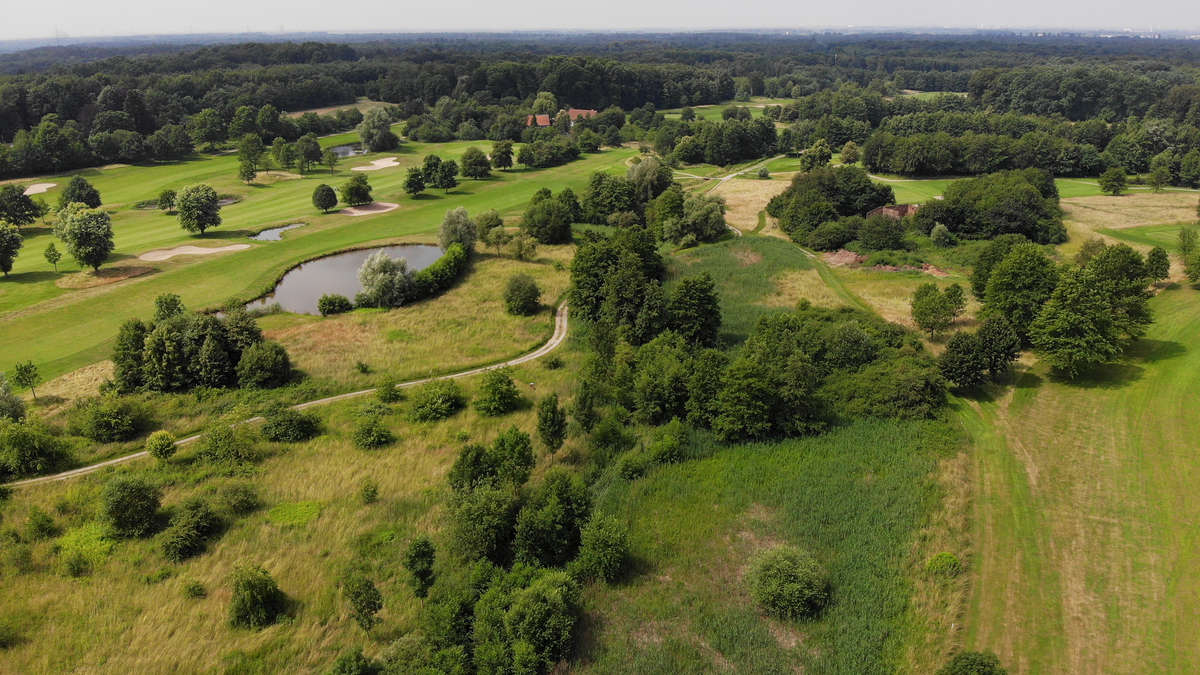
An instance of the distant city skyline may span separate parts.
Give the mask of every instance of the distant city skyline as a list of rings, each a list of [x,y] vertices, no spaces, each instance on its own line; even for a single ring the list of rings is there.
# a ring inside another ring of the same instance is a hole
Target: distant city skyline
[[[669,31],[783,29],[809,30],[902,29],[930,28],[1110,31],[1200,33],[1200,4],[1173,0],[1132,3],[1116,0],[1048,2],[1031,0],[986,1],[973,3],[938,0],[904,3],[867,0],[843,3],[785,3],[776,1],[662,0],[653,3],[613,0],[601,4],[540,0],[507,3],[470,1],[449,4],[362,0],[343,7],[316,0],[295,0],[285,3],[250,3],[220,0],[197,3],[127,0],[106,3],[62,0],[49,11],[29,3],[11,9],[0,27],[0,40],[220,33],[343,32],[347,33],[484,32],[535,30],[629,31]]]

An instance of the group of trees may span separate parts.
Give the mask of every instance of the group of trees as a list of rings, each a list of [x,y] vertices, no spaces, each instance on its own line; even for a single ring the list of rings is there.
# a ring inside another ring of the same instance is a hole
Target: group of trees
[[[241,307],[231,309],[221,318],[212,315],[187,312],[177,295],[167,294],[156,298],[154,318],[148,323],[136,318],[126,321],[118,332],[112,358],[114,364],[113,385],[117,391],[125,393],[143,389],[164,392],[186,391],[195,387],[275,387],[286,383],[292,375],[290,359],[281,345],[265,340],[254,319]]]
[[[419,271],[409,271],[404,258],[392,258],[384,251],[379,251],[367,258],[358,271],[358,278],[363,289],[353,301],[358,307],[397,307],[441,293],[456,282],[469,265],[477,237],[477,226],[464,208],[459,207],[447,213],[441,226],[439,241],[445,253],[432,264]],[[321,298],[324,304],[331,306],[336,302],[341,312],[350,308],[349,299],[328,295]]]
[[[1063,225],[1058,192],[1052,176],[1038,168],[994,173],[976,178],[954,181],[948,186],[942,199],[933,199],[922,205],[915,217],[918,228],[928,233],[938,224],[944,225],[953,236],[971,239],[989,239],[1008,234],[1018,234],[1037,243],[1059,243],[1066,240],[1066,231]]]
[[[454,160],[442,160],[438,155],[430,154],[425,157],[421,166],[417,167],[412,167],[408,170],[404,184],[404,191],[414,198],[428,188],[435,188],[449,191],[458,185],[459,166]]]
[[[768,214],[778,219],[782,229],[795,241],[805,242],[810,233],[827,223],[851,216],[863,216],[877,207],[895,202],[892,187],[875,183],[859,168],[844,166],[840,167],[825,167],[797,175],[786,190],[771,199],[767,206]],[[853,223],[844,222],[840,227],[848,232]],[[853,238],[861,237],[861,232],[855,232]]]
[[[1150,283],[1167,277],[1169,262],[1163,249],[1154,249],[1148,259],[1125,244],[1108,246],[1097,240],[1087,243],[1074,265],[1058,267],[1040,247],[1017,235],[1009,235],[993,240],[981,254],[972,278],[972,287],[983,302],[983,323],[976,334],[957,333],[949,339],[942,363],[945,376],[963,388],[983,383],[985,372],[995,377],[1004,371],[1022,347],[1031,347],[1059,373],[1073,378],[1097,366],[1116,360],[1130,344],[1142,336],[1152,320],[1148,305]],[[918,298],[914,298],[913,312],[916,317]]]

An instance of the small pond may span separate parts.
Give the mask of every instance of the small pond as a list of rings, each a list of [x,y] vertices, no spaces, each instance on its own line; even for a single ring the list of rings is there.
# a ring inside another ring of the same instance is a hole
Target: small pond
[[[352,144],[334,146],[328,149],[334,153],[340,158],[345,158],[353,156],[366,154],[366,148],[360,143]]]
[[[411,273],[428,267],[442,255],[442,248],[432,245],[406,244],[355,250],[311,260],[288,271],[282,278],[272,293],[246,305],[248,310],[264,309],[276,303],[285,311],[289,312],[318,315],[317,302],[323,294],[340,294],[352,300],[362,289],[357,277],[358,270],[368,257],[381,250],[394,258],[404,258]]]
[[[297,223],[279,227],[266,229],[248,238],[258,241],[280,241],[282,233],[294,229],[302,227],[306,224],[303,223]]]

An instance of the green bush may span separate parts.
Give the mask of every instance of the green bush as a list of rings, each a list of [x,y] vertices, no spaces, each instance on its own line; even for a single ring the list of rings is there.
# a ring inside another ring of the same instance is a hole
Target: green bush
[[[144,536],[154,530],[160,505],[159,490],[140,478],[127,476],[117,476],[109,481],[104,487],[102,494],[102,511],[105,519],[119,536],[134,537]]]
[[[21,423],[0,419],[0,474],[12,477],[49,472],[61,464],[68,458],[63,443],[40,424],[27,422]]]
[[[950,578],[956,577],[962,572],[963,568],[962,564],[958,557],[951,553],[947,552],[941,552],[930,558],[926,565],[926,571],[932,575]]]
[[[379,665],[363,654],[361,647],[341,652],[330,669],[327,675],[376,675],[380,672]]]
[[[265,412],[265,420],[261,432],[263,437],[269,441],[284,442],[299,442],[308,440],[319,434],[321,430],[320,418],[316,414],[303,412],[292,408],[278,405]]]
[[[0,421],[7,420],[17,422],[25,419],[26,411],[24,401],[12,391],[11,387],[4,375],[0,372]]]
[[[0,620],[0,650],[5,650],[15,646],[23,641],[23,637],[20,631],[14,623],[10,619]]]
[[[392,377],[384,377],[378,382],[376,390],[376,398],[382,403],[389,404],[401,401],[404,397],[403,391],[397,387],[398,381]]]
[[[435,547],[427,536],[421,536],[414,539],[410,544],[405,554],[404,567],[410,572],[410,581],[416,597],[425,598],[435,579],[434,566],[436,555]]]
[[[72,421],[72,430],[93,441],[104,443],[128,440],[136,436],[147,424],[147,416],[140,406],[131,401],[112,397],[101,397],[83,401],[76,405]]]
[[[353,308],[353,304],[347,297],[337,294],[324,294],[318,300],[318,311],[323,316],[334,315],[351,311]]]
[[[409,418],[416,422],[436,421],[449,417],[461,409],[466,405],[466,398],[458,384],[452,380],[438,380],[424,385],[417,389],[413,396],[409,413]]]
[[[597,516],[592,518],[582,530],[579,553],[571,568],[575,577],[584,581],[594,579],[610,582],[618,578],[627,564],[629,557],[628,531],[616,518],[605,516]]]
[[[383,607],[382,596],[373,582],[369,579],[357,573],[352,573],[343,580],[342,585],[343,593],[351,605],[353,617],[363,630],[368,631],[380,621],[376,615]]]
[[[207,539],[217,532],[220,526],[220,520],[206,501],[195,499],[184,503],[171,518],[170,525],[164,534],[162,546],[165,557],[170,561],[177,563],[200,554],[205,550]]]
[[[376,482],[370,479],[366,479],[361,483],[359,492],[361,501],[365,505],[369,505],[378,501],[379,490]]]
[[[355,446],[361,449],[376,449],[393,443],[396,439],[395,435],[385,426],[380,415],[364,415],[359,418],[352,434],[352,441]]]
[[[246,483],[235,483],[222,489],[219,496],[219,501],[224,508],[234,515],[245,515],[258,509],[262,504],[256,489],[254,485]]]
[[[574,558],[578,550],[581,530],[590,516],[590,496],[581,478],[576,474],[558,467],[548,470],[543,480],[532,489],[517,518],[513,548],[517,560],[547,567],[561,567]]]
[[[183,594],[185,598],[192,599],[200,599],[207,596],[207,590],[204,585],[197,581],[189,581],[183,585]]]
[[[62,531],[54,521],[52,517],[36,506],[31,508],[27,525],[27,530],[28,538],[35,541],[50,538],[58,535]]]
[[[753,599],[771,615],[784,619],[796,619],[811,618],[821,611],[828,599],[829,587],[825,572],[809,554],[797,548],[789,546],[781,546],[765,551],[756,556],[747,575],[747,579]]]
[[[291,377],[291,366],[289,357],[283,346],[277,343],[263,340],[250,346],[242,353],[237,365],[237,373],[239,384],[243,387],[271,388],[284,384]]]
[[[1007,670],[1002,667],[998,657],[992,652],[963,652],[954,656],[944,667],[937,671],[937,675],[1007,675]]]
[[[148,454],[158,460],[164,461],[173,456],[177,449],[175,442],[175,437],[169,432],[162,429],[151,434],[148,438],[145,447]]]
[[[242,427],[235,429],[227,425],[219,423],[203,435],[199,441],[198,455],[207,462],[234,465],[257,460],[258,456],[252,440]]]
[[[230,604],[229,621],[232,626],[237,627],[257,629],[273,624],[285,610],[286,597],[266,570],[258,566],[238,566],[232,576],[232,595]]]
[[[492,417],[503,415],[518,408],[521,402],[521,397],[507,369],[492,369],[483,374],[479,392],[473,404],[474,408],[482,415]]]
[[[516,274],[508,280],[504,293],[504,299],[506,310],[511,314],[521,316],[529,316],[537,313],[541,306],[540,302],[541,292],[533,278],[525,274]]]

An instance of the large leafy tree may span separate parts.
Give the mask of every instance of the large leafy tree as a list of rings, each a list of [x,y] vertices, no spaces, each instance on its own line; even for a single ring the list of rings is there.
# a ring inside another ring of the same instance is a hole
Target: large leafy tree
[[[486,154],[481,150],[475,147],[472,147],[465,150],[461,158],[461,165],[462,175],[467,178],[482,179],[491,176],[491,164]]]
[[[357,129],[363,144],[372,152],[379,152],[395,149],[399,143],[399,138],[390,130],[391,120],[386,111],[379,109],[373,109],[367,113]]]
[[[704,347],[712,347],[716,345],[721,322],[720,302],[715,282],[707,272],[699,276],[684,278],[676,285],[671,294],[667,309],[670,328],[681,335],[685,340],[694,345]]]
[[[79,264],[98,270],[114,248],[113,232],[109,215],[102,211],[88,209],[79,203],[74,203],[59,212],[59,222],[55,229],[55,234],[64,241],[68,250]]]
[[[189,232],[198,233],[202,236],[207,229],[219,226],[221,222],[219,199],[217,193],[211,186],[200,184],[184,188],[178,195],[176,206],[181,227]]]
[[[494,142],[491,155],[491,162],[494,167],[503,170],[513,167],[513,144],[511,140],[502,140]]]
[[[82,175],[73,175],[70,181],[59,196],[59,209],[64,208],[67,204],[76,203],[85,204],[90,209],[100,209],[100,191],[96,190]]]
[[[1023,339],[1027,341],[1031,324],[1055,289],[1058,281],[1058,273],[1052,261],[1035,244],[1019,244],[1013,248],[991,273],[986,290],[985,311],[1003,316],[1009,321],[1014,331]]]
[[[19,251],[23,244],[23,239],[19,231],[16,226],[0,222],[0,270],[6,277],[11,270],[15,259]]]
[[[1114,318],[1114,308],[1093,275],[1086,270],[1072,269],[1064,273],[1053,293],[1029,328],[1029,335],[1036,352],[1048,361],[1054,369],[1072,378],[1094,366],[1109,362],[1121,354],[1121,332]]]
[[[338,198],[333,188],[325,184],[320,184],[314,190],[312,198],[313,205],[317,208],[326,213],[338,203]]]
[[[990,376],[994,379],[1005,372],[1020,354],[1021,340],[1009,323],[1003,316],[992,316],[984,319],[976,335],[986,362],[986,366]]]
[[[985,372],[989,364],[981,342],[977,336],[969,333],[957,332],[947,341],[946,348],[939,360],[938,364],[941,375],[947,380],[954,383],[961,388],[968,389],[982,384],[986,380]]]
[[[38,216],[39,210],[33,200],[25,194],[19,186],[12,184],[0,186],[0,220],[19,227],[33,223]]]
[[[357,173],[348,181],[340,187],[341,199],[344,203],[354,206],[369,204],[372,202],[371,187],[366,177],[362,172]]]

